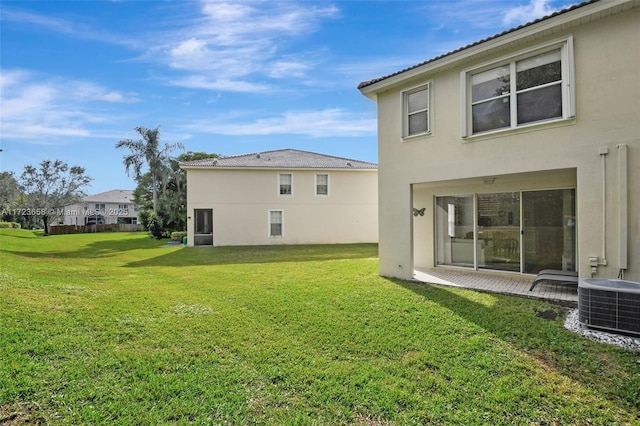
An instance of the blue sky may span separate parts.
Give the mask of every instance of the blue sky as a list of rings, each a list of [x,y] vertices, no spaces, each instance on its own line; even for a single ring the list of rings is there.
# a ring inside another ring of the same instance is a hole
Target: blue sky
[[[60,159],[71,165],[83,166],[94,180],[86,192],[93,194],[113,189],[132,189],[136,186],[121,164],[125,152],[114,148],[119,139],[139,138],[132,128],[160,126],[162,143],[182,142],[186,150],[232,155],[286,148],[294,148],[377,163],[376,104],[359,93],[357,83],[392,73],[574,4],[566,0],[333,1],[233,1],[0,1],[0,149],[0,171],[13,171],[19,177],[26,163],[34,165],[45,159]]]

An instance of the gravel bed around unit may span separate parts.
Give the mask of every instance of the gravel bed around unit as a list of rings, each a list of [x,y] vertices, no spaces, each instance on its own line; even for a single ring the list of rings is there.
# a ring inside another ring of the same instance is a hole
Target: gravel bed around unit
[[[574,309],[568,314],[564,325],[566,329],[575,332],[584,337],[594,340],[613,345],[618,346],[633,352],[640,353],[640,338],[622,335],[591,329],[583,325],[579,321],[578,309]]]

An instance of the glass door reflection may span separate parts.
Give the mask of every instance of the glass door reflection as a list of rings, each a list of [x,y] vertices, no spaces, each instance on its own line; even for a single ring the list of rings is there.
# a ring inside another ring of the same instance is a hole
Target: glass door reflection
[[[524,273],[536,274],[543,269],[550,269],[574,271],[576,266],[575,255],[575,189],[560,189],[556,190],[528,191],[523,193]]]
[[[483,248],[483,256],[478,258],[478,267],[482,269],[488,269],[520,272],[520,192],[507,192],[505,193],[477,194],[477,237]]]
[[[436,221],[436,264],[441,265],[446,265],[470,267],[475,267],[474,260],[475,256],[474,247],[473,204],[473,195],[455,196],[436,197],[436,207],[435,211]]]

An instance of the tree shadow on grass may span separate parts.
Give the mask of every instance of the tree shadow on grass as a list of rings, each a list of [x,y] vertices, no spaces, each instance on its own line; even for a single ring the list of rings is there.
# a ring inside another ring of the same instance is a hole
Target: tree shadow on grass
[[[37,247],[38,241],[46,241],[46,245],[40,250],[13,250],[5,248],[6,244],[0,244],[0,252],[11,254],[17,256],[32,258],[65,258],[84,259],[111,257],[121,254],[128,251],[144,249],[150,249],[157,248],[165,243],[160,241],[142,238],[110,239],[90,242],[77,248],[71,248],[65,249],[69,244],[63,240],[66,235],[56,236],[46,236],[39,235],[33,244]],[[50,241],[55,241],[59,245],[60,249],[51,249]],[[31,238],[29,237],[12,235],[11,238]],[[3,234],[2,238],[7,238]]]
[[[569,310],[551,302],[498,294],[489,295],[495,300],[488,306],[473,300],[473,290],[453,288],[440,285],[406,281],[389,278],[392,282],[421,296],[426,300],[446,308],[462,318],[475,324],[510,345],[523,351],[547,367],[587,387],[597,389],[597,393],[609,399],[612,403],[629,412],[634,412],[640,421],[640,383],[640,366],[636,355],[619,348],[595,342],[584,338],[564,328],[565,314]],[[550,311],[558,312],[558,316],[548,315]],[[469,291],[470,298],[463,296]]]
[[[21,230],[19,231],[23,234],[21,235],[16,233],[10,234],[6,234],[0,235],[0,238],[4,238],[9,237],[13,238],[30,239],[36,238],[45,236],[43,235],[43,230],[35,230],[30,232],[26,230]]]
[[[127,263],[125,267],[183,267],[205,265],[250,264],[290,262],[305,262],[333,260],[363,259],[370,258],[377,260],[378,252],[378,245],[374,243],[362,243],[364,244],[298,245],[241,246],[207,247],[183,247],[159,256]]]
[[[350,244],[271,245],[263,246],[189,247],[170,245],[168,239],[159,240],[137,236],[129,238],[108,238],[95,241],[90,241],[85,244],[79,243],[76,235],[40,236],[19,236],[19,238],[31,238],[33,242],[16,244],[25,250],[6,248],[7,244],[0,243],[0,252],[22,257],[41,259],[90,259],[114,257],[130,251],[152,249],[156,251],[150,256],[146,254],[136,254],[131,256],[132,260],[126,263],[125,267],[186,267],[200,265],[293,262],[302,262],[345,259],[378,258],[378,245],[374,243]],[[0,238],[15,238],[17,235],[1,235]],[[41,250],[34,249],[41,246]]]

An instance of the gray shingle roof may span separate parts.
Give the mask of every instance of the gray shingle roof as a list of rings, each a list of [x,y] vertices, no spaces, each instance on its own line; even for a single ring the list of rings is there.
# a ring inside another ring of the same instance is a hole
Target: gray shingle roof
[[[589,0],[587,1],[573,5],[564,9],[538,19],[489,37],[460,48],[441,55],[418,64],[402,70],[377,78],[367,81],[362,82],[358,85],[358,89],[363,89],[366,87],[400,74],[420,67],[465,50],[513,32],[551,18],[600,1],[602,0]]]
[[[377,169],[377,164],[373,163],[305,151],[290,149],[278,150],[224,157],[204,159],[180,163],[180,167],[185,168],[246,168],[311,169]]]
[[[113,203],[119,203],[123,204],[128,203],[133,203],[134,201],[133,190],[120,190],[116,189],[84,197],[81,201],[88,202]]]

